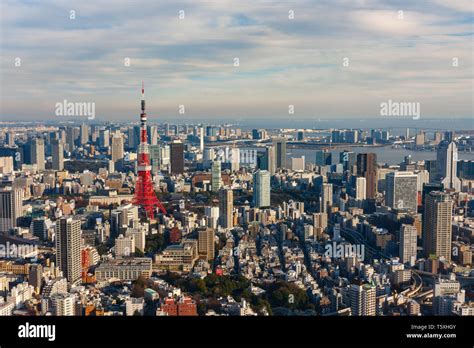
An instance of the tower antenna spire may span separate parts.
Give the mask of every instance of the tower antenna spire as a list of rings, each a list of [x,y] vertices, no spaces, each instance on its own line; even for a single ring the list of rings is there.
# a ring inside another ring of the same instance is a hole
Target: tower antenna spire
[[[148,143],[147,126],[147,115],[145,111],[144,82],[142,80],[142,90],[140,122],[140,143],[138,149],[138,167],[137,165],[138,178],[136,184],[135,193],[133,203],[143,208],[148,218],[153,219],[154,217],[155,207],[159,208],[163,214],[167,214],[166,210],[158,199],[154,190],[151,172],[152,167],[150,163]]]

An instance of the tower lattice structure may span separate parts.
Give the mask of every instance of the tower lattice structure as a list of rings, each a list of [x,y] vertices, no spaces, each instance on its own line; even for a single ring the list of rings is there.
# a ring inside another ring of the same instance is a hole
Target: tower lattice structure
[[[140,113],[140,142],[138,150],[138,178],[136,183],[134,199],[133,200],[133,204],[140,206],[145,212],[148,219],[154,219],[155,207],[158,207],[164,214],[168,213],[157,197],[153,187],[153,183],[151,173],[151,168],[149,153],[147,131],[147,115],[145,111],[145,104],[144,87],[142,83],[141,115]]]

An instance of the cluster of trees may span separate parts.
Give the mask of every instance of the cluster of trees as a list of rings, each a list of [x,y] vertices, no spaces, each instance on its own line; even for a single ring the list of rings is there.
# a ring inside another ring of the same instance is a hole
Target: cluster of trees
[[[164,277],[166,281],[201,300],[198,305],[198,312],[203,314],[211,308],[220,313],[220,306],[216,298],[223,297],[230,295],[238,302],[243,298],[250,304],[255,311],[260,312],[265,308],[271,316],[273,309],[281,307],[293,310],[315,310],[315,306],[311,301],[307,293],[292,283],[284,282],[275,282],[264,287],[266,292],[258,296],[253,294],[250,290],[251,282],[242,276],[218,276],[214,274],[209,275],[203,279],[196,278],[190,279],[184,279],[175,273],[168,272]]]
[[[313,303],[311,303],[310,299],[307,293],[303,290],[298,287],[294,284],[286,282],[278,282],[270,284],[266,289],[265,297],[269,302],[272,308],[283,307],[288,309],[305,311],[303,310],[315,310],[315,307]]]
[[[152,255],[153,255],[165,248],[165,239],[163,234],[158,233],[153,235],[149,236],[146,237],[145,250],[145,254]]]
[[[197,278],[186,279],[177,274],[169,271],[163,278],[168,282],[173,285],[180,288],[186,292],[201,295],[201,297],[224,297],[229,295],[236,296],[243,292],[243,290],[250,286],[250,282],[245,278],[241,276],[218,276],[214,274],[209,275],[203,279]]]

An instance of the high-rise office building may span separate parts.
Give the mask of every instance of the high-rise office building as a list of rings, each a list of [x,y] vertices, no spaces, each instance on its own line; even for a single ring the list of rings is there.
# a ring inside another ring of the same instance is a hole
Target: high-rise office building
[[[316,165],[321,167],[325,166],[333,164],[332,163],[332,153],[326,150],[317,150],[315,154],[315,163]]]
[[[200,143],[200,152],[203,153],[204,151],[204,127],[201,126],[199,129],[200,129],[199,135]]]
[[[286,163],[287,159],[286,144],[286,138],[274,138],[273,141],[274,152],[275,158],[275,168],[277,169],[281,169],[279,168],[285,169],[287,164]]]
[[[59,171],[64,169],[64,150],[63,143],[59,140],[54,140],[52,144],[52,168],[53,170],[57,170]]]
[[[138,147],[140,143],[140,126],[134,126],[128,129],[128,145],[130,149],[136,150]]]
[[[375,153],[362,153],[357,155],[357,175],[360,176],[365,177],[366,181],[366,199],[374,199],[376,195],[377,181],[377,157]]]
[[[65,278],[72,284],[77,284],[81,279],[81,221],[72,219],[72,218],[63,217],[63,218],[57,220],[55,229],[56,235],[56,261],[57,265],[62,272]]]
[[[6,132],[6,140],[5,142],[7,146],[11,147],[15,146],[15,131],[13,130],[9,130],[11,131]]]
[[[120,234],[118,238],[115,239],[115,255],[117,258],[122,257],[126,257],[131,256],[134,252],[135,254],[135,239],[133,235],[124,236],[123,234]]]
[[[170,144],[170,151],[171,173],[174,174],[183,174],[184,172],[184,144],[180,142],[174,142]]]
[[[214,239],[215,233],[214,229],[210,228],[206,228],[198,230],[198,254],[205,256],[206,260],[209,261],[214,259],[215,250],[215,246]]]
[[[439,191],[444,192],[444,188],[443,184],[439,183],[425,183],[424,185],[423,183],[422,194],[422,203],[423,209],[425,205],[425,201],[426,197],[430,192],[435,191]]]
[[[67,149],[69,152],[73,152],[75,148],[75,134],[74,127],[67,127],[66,130],[66,141]]]
[[[458,154],[457,145],[453,142],[449,142],[445,140],[438,145],[437,154],[437,169],[438,181],[442,183],[445,189],[451,189],[457,191],[461,191],[461,183],[457,175],[457,168]]]
[[[257,156],[257,168],[262,170],[266,170],[270,172],[271,175],[274,175],[276,170],[276,160],[275,149],[272,145],[265,148],[264,152],[259,152]]]
[[[423,218],[423,227],[424,249],[426,258],[432,255],[438,257],[443,257],[450,262],[451,258],[452,221],[452,208],[453,204],[449,194],[437,191],[433,191],[425,196],[425,204]]]
[[[313,231],[315,239],[320,239],[328,226],[328,217],[327,213],[313,213]]]
[[[36,218],[32,220],[30,227],[30,232],[33,236],[37,237],[41,240],[47,240],[48,238],[48,228],[51,222],[50,220],[44,217],[39,217],[41,218]]]
[[[360,200],[365,200],[366,198],[366,191],[367,193],[366,185],[366,181],[365,177],[356,177],[355,184],[355,199]]]
[[[423,146],[425,143],[425,135],[424,131],[420,131],[420,133],[416,134],[415,139],[415,145],[418,146]]]
[[[254,173],[253,178],[253,202],[255,207],[259,208],[266,207],[270,206],[271,191],[270,172],[262,170],[259,170]]]
[[[229,158],[228,160],[230,167],[231,172],[238,171],[240,168],[241,160],[241,156],[240,149],[236,147],[232,147],[234,148],[229,149]],[[253,166],[256,164],[251,162],[255,162],[255,160],[251,158],[250,159],[250,154],[252,154],[252,152],[248,151],[243,152],[243,157],[242,162],[246,165]]]
[[[97,144],[98,139],[99,135],[99,130],[97,125],[93,125],[91,126],[90,139],[93,144]]]
[[[31,164],[36,164],[39,171],[45,170],[45,146],[44,139],[40,138],[36,138],[32,141],[31,146]]]
[[[376,316],[376,290],[375,286],[368,284],[351,284],[350,292],[351,312],[352,316]]]
[[[333,184],[327,183],[323,183],[321,192],[321,196],[322,208],[321,212],[326,213],[330,210],[329,209],[333,204]]]
[[[457,174],[459,178],[470,180],[474,180],[474,161],[472,160],[459,160],[457,164]]]
[[[230,189],[221,189],[219,193],[219,224],[224,228],[233,228],[233,191]]]
[[[9,232],[9,230],[17,226],[17,219],[23,215],[22,210],[23,190],[16,188],[2,188],[0,191],[0,233],[4,233]]]
[[[111,157],[111,158],[114,163],[116,168],[120,168],[124,157],[124,140],[123,135],[119,132],[121,131],[118,131],[113,134],[112,140]]]
[[[416,259],[417,253],[417,231],[416,227],[412,225],[402,224],[400,229],[399,242],[399,255],[401,262],[413,264]]]
[[[221,175],[221,162],[217,160],[212,162],[211,173],[211,188],[212,192],[218,192],[220,189],[222,184]]]
[[[89,141],[89,126],[86,124],[82,124],[80,130],[80,144],[83,145],[87,144]]]
[[[353,167],[357,162],[356,158],[356,154],[354,152],[346,151],[342,151],[344,152],[340,152],[339,162],[343,164],[343,167],[344,171],[351,171]]]
[[[215,229],[217,228],[219,219],[219,207],[212,206],[212,207],[209,206],[204,208],[204,213],[206,221],[206,226]]]
[[[41,288],[42,284],[42,282],[43,268],[41,264],[35,264],[30,266],[28,274],[28,284],[34,287],[35,291],[35,292],[39,293],[39,289]]]
[[[386,198],[386,205],[395,209],[405,209],[417,212],[417,202],[418,192],[417,188],[418,176],[410,172],[391,172],[386,175],[386,183],[387,187]]]
[[[105,148],[109,147],[110,145],[110,134],[109,130],[100,130],[99,135],[99,146]]]
[[[151,171],[153,175],[155,175],[159,172],[160,168],[161,150],[161,146],[159,145],[151,145],[150,147],[149,145],[150,160],[152,168]]]

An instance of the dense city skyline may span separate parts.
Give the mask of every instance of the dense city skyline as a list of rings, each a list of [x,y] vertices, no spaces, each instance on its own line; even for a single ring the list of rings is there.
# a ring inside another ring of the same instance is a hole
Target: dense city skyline
[[[6,0],[0,4],[0,348],[28,344],[93,345],[180,344],[283,344],[296,348],[300,342],[329,345],[412,344],[425,345],[471,343],[474,314],[474,72],[473,50],[473,0],[304,0],[292,2],[284,0],[181,0],[171,3],[164,0]]]

